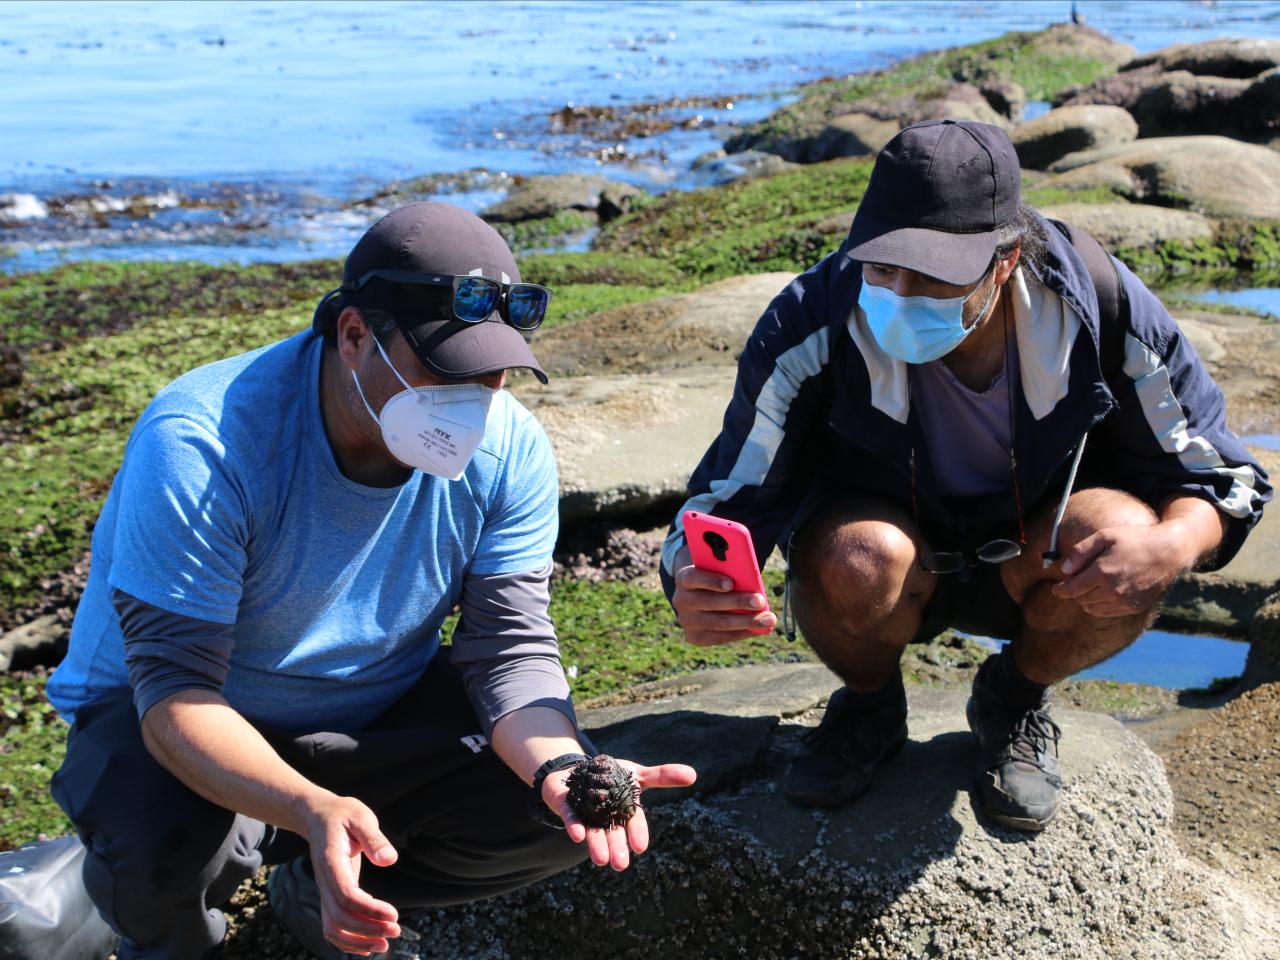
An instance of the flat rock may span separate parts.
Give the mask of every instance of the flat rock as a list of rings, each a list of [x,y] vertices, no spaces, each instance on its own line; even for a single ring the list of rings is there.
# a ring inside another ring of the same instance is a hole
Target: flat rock
[[[765,176],[769,176],[797,168],[794,164],[777,155],[753,150],[748,150],[737,153],[710,157],[695,165],[698,182],[705,185],[718,185]]]
[[[817,135],[814,142],[805,155],[812,158],[811,162],[839,157],[851,157],[875,155],[899,132],[902,126],[897,119],[885,119],[860,111],[853,111],[833,118]]]
[[[1214,222],[1201,214],[1145,204],[1105,203],[1064,203],[1038,208],[1045,216],[1071,223],[1085,229],[1109,249],[1150,247],[1160,242],[1177,241],[1189,244],[1199,240],[1211,240],[1215,232]]]
[[[1268,909],[1226,877],[1182,856],[1171,830],[1172,798],[1161,762],[1134,736],[1107,716],[1062,711],[1061,763],[1068,782],[1060,814],[1043,834],[1033,837],[999,829],[975,812],[969,792],[978,754],[964,721],[964,694],[910,689],[911,739],[898,758],[883,767],[870,794],[840,810],[825,812],[792,807],[777,790],[782,768],[836,680],[817,665],[707,671],[706,687],[639,706],[619,721],[617,709],[581,717],[599,747],[616,755],[688,762],[715,775],[696,795],[659,800],[660,790],[645,795],[652,847],[622,875],[586,866],[507,897],[448,910],[409,912],[405,922],[428,931],[438,955],[483,958],[534,956],[645,958],[780,957],[1187,958],[1259,956],[1275,945],[1276,925],[1255,920]]]
[[[1085,189],[1105,186],[1132,200],[1193,210],[1210,216],[1253,218],[1280,218],[1280,155],[1270,149],[1217,136],[1193,136],[1150,139],[1067,155],[1049,168],[1056,175],[1044,183],[1045,188]]]
[[[553,387],[525,392],[520,396],[544,425],[556,454],[561,486],[560,515],[563,523],[603,515],[620,516],[682,498],[693,468],[719,431],[723,413],[733,389],[734,367],[721,366],[690,369],[659,378],[628,374],[616,376],[588,376],[553,380]]]
[[[628,202],[627,198],[644,193],[639,188],[603,177],[572,174],[551,176],[536,176],[513,188],[505,199],[483,210],[480,215],[490,222],[514,222],[551,217],[562,211],[572,209],[598,213],[604,203],[606,218]]]
[[[67,626],[59,621],[56,615],[48,614],[0,635],[0,674],[13,669],[25,669],[40,663],[56,663],[65,652],[68,631]]]
[[[1187,71],[1193,74],[1233,78],[1252,78],[1265,71],[1280,65],[1280,40],[1257,38],[1222,38],[1194,44],[1177,44],[1137,57],[1122,66],[1122,72],[1153,65],[1164,71]]]
[[[605,311],[574,323],[559,325],[537,335],[533,346],[548,373],[555,379],[585,374],[650,373],[703,365],[732,366],[748,336],[771,299],[796,277],[793,273],[777,272],[728,278],[708,285],[699,290]]]
[[[1026,101],[1026,89],[1016,82],[996,79],[983,84],[980,88],[981,94],[991,107],[1006,120],[1015,123],[1022,123]]]
[[[1103,78],[1089,85],[1070,89],[1059,95],[1057,105],[1061,107],[1086,104],[1113,105],[1126,109],[1136,120],[1140,138],[1164,137],[1193,134],[1218,134],[1252,142],[1267,143],[1275,136],[1275,127],[1280,118],[1280,90],[1276,76],[1280,68],[1266,70],[1255,77],[1204,76],[1184,69],[1164,71],[1153,64]]]
[[[556,452],[561,482],[561,519],[567,522],[605,513],[623,514],[681,498],[694,467],[717,433],[732,390],[738,353],[767,304],[794,276],[786,272],[726,279],[694,292],[621,308],[550,329],[538,337],[534,347],[552,379],[547,387],[523,380],[512,388],[544,425]]]
[[[1017,127],[1010,136],[1023,168],[1043,169],[1070,153],[1127,143],[1138,137],[1138,124],[1128,112],[1121,107],[1102,105],[1084,105],[1059,108]]]

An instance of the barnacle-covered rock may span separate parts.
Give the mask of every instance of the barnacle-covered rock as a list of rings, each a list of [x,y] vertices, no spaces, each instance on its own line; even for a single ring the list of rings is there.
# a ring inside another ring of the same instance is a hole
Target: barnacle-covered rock
[[[608,755],[600,754],[588,761],[582,762],[573,769],[567,780],[570,807],[586,826],[604,828],[624,825],[634,814],[639,806],[640,788],[632,773]]]

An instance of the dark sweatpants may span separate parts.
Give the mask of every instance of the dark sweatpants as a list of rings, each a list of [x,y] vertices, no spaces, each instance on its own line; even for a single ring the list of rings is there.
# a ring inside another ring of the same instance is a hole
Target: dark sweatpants
[[[482,742],[478,722],[445,650],[434,659],[422,681],[371,726],[357,733],[265,734],[285,760],[311,780],[339,794],[358,797],[376,812],[380,826],[400,854],[396,866],[384,869],[362,864],[361,887],[401,908],[441,906],[500,895],[569,868],[585,858],[585,845],[574,845],[563,832],[533,822],[527,813],[528,789]],[[75,825],[88,851],[84,872],[88,892],[105,919],[123,938],[118,960],[195,960],[208,956],[224,937],[225,921],[219,908],[263,863],[281,863],[307,852],[299,836],[229,811],[200,798],[160,766],[146,750],[128,689],[81,707],[69,737],[66,760],[53,779],[51,792]]]

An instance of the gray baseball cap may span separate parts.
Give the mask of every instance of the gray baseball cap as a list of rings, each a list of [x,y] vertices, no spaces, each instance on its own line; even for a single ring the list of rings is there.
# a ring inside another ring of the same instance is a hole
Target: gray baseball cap
[[[401,283],[368,275],[379,273],[406,273],[447,278],[480,275],[509,284],[520,283],[519,269],[504,239],[478,216],[454,205],[438,202],[419,202],[400,207],[378,220],[360,239],[346,258],[337,306],[349,305],[383,310],[391,314],[421,363],[444,379],[465,379],[510,368],[528,368],[545,384],[548,378],[532,352],[522,332],[506,322],[497,309],[477,323],[457,319],[453,312],[453,289],[447,285],[430,286],[417,283]]]
[[[968,284],[980,278],[993,259],[999,228],[1014,222],[1019,211],[1021,174],[1017,155],[1005,130],[994,125],[949,119],[924,121],[904,128],[879,152],[865,193],[851,226],[848,255],[855,260],[907,268],[952,284]]]

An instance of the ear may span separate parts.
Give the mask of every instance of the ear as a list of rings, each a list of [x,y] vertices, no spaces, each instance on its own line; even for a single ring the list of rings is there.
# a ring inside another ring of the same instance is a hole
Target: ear
[[[353,370],[360,366],[373,335],[358,309],[353,306],[347,306],[338,317],[335,325],[336,343],[338,353],[343,363]]]
[[[1019,243],[1006,257],[998,261],[995,270],[994,277],[996,285],[1002,285],[1008,280],[1020,259],[1021,248]]]

